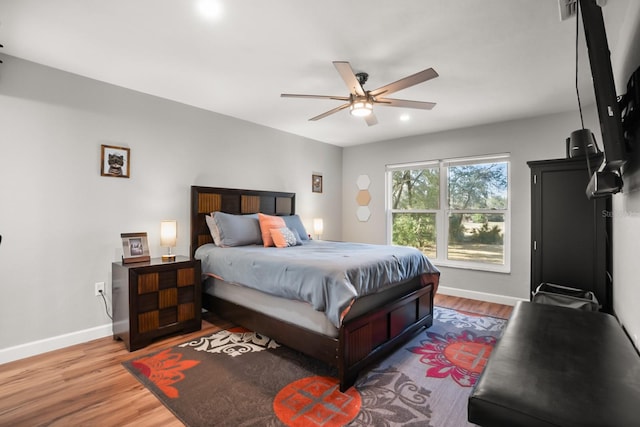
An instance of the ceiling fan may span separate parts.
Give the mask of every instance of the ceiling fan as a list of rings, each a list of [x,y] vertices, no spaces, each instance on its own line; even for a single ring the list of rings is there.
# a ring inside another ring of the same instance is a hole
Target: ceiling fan
[[[308,120],[313,121],[321,119],[349,107],[352,115],[363,117],[369,126],[377,124],[377,120],[373,112],[373,104],[385,106],[411,108],[430,110],[436,105],[435,103],[386,98],[384,97],[393,93],[437,77],[438,73],[433,68],[429,68],[371,91],[364,90],[363,86],[368,78],[368,74],[363,72],[355,73],[349,63],[345,61],[333,61],[335,67],[350,91],[349,96],[337,96],[290,94],[281,94],[281,97],[328,99],[348,102]]]

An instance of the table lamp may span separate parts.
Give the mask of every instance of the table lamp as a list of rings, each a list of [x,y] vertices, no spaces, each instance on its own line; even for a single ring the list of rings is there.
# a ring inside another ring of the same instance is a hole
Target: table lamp
[[[323,232],[323,219],[321,218],[314,218],[313,223],[314,232],[317,236],[317,240],[320,240],[320,238]]]
[[[162,255],[162,261],[175,261],[175,254],[172,255],[171,248],[176,246],[177,236],[177,220],[168,220],[164,221],[161,221],[160,238],[160,247],[168,247],[168,253]]]

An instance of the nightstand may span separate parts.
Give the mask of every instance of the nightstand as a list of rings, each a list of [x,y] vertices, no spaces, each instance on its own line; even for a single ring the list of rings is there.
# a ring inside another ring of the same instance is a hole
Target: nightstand
[[[123,340],[128,350],[133,351],[148,345],[154,339],[179,332],[185,333],[201,330],[201,268],[199,260],[194,260],[179,255],[174,262],[163,262],[161,258],[155,258],[147,262],[128,264],[112,263],[113,338]]]

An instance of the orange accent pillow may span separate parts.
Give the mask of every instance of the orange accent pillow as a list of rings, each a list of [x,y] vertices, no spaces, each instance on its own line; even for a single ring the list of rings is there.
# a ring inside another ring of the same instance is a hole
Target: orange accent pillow
[[[278,229],[286,226],[283,218],[282,217],[266,215],[258,212],[258,216],[264,247],[276,246],[271,235],[271,229]]]

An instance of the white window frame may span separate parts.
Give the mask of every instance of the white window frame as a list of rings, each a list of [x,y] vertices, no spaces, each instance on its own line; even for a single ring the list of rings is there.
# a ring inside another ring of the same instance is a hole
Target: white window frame
[[[435,265],[463,269],[469,269],[503,273],[510,273],[511,255],[511,162],[509,153],[502,153],[492,155],[424,161],[407,163],[386,165],[385,179],[386,183],[385,199],[386,215],[386,235],[387,245],[392,243],[392,229],[393,213],[401,212],[422,213],[436,213],[436,239],[437,257],[431,260]],[[452,260],[447,259],[449,228],[449,214],[454,213],[461,213],[471,211],[475,213],[500,213],[504,215],[504,226],[503,239],[504,261],[503,265],[479,262]],[[507,163],[507,205],[505,210],[485,209],[459,210],[451,209],[448,205],[448,180],[447,171],[449,166],[456,166],[487,163],[502,162]],[[433,168],[438,166],[440,177],[439,210],[392,210],[392,175],[394,171],[400,170]]]

